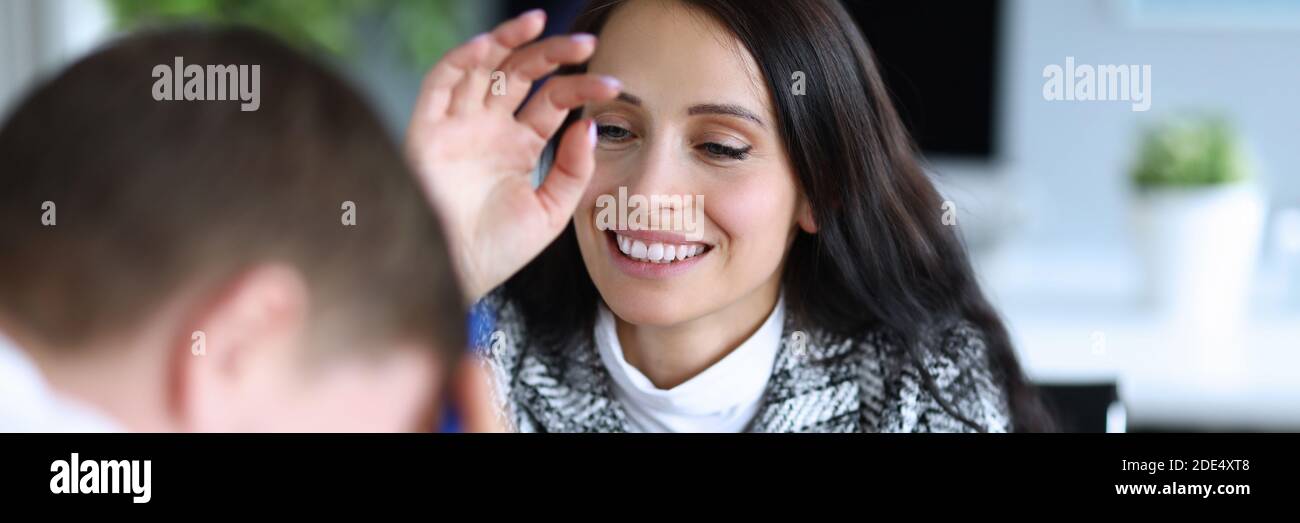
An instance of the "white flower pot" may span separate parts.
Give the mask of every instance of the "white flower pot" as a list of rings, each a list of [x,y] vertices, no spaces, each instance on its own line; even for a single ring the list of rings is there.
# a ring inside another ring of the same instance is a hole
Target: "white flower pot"
[[[1259,254],[1266,206],[1263,196],[1255,185],[1246,182],[1212,187],[1153,189],[1140,194],[1135,201],[1134,216],[1138,247],[1144,261],[1148,296],[1157,311],[1192,325],[1215,326],[1235,325],[1244,315]]]

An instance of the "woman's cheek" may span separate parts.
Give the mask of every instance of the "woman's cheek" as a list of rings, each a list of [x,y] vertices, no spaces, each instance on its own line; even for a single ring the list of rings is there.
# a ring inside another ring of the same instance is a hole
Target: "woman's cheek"
[[[782,184],[769,181],[754,180],[743,184],[737,184],[712,192],[712,198],[706,197],[704,207],[709,218],[725,234],[732,258],[779,260],[783,257],[790,224],[793,220],[794,206],[793,190]]]
[[[603,169],[598,165],[594,174],[591,180],[588,184],[580,203],[583,208],[591,209],[595,207],[596,201],[600,195],[609,193],[607,186],[613,178],[613,177],[606,173],[607,169]]]
[[[603,195],[617,196],[617,179],[616,166],[610,164],[613,162],[602,162],[598,161],[592,179],[588,184],[578,208],[587,212],[578,212],[575,216],[580,226],[585,226],[595,221],[595,214],[600,211],[597,207],[597,200]]]

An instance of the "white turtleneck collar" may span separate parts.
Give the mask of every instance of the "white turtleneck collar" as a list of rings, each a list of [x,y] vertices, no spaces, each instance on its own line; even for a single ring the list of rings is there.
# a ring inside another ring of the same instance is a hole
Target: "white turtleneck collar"
[[[623,405],[633,431],[642,432],[741,432],[759,409],[781,342],[784,318],[784,299],[779,299],[772,311],[756,332],[722,359],[687,381],[670,389],[659,389],[640,371],[627,362],[617,335],[615,317],[604,304],[600,304],[594,334],[595,343],[603,363],[613,379],[615,396]]]

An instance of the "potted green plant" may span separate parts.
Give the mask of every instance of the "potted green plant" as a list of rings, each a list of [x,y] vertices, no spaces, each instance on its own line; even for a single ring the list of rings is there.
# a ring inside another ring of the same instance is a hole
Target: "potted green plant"
[[[1246,304],[1260,246],[1266,203],[1254,179],[1256,171],[1234,129],[1221,117],[1181,116],[1147,129],[1130,175],[1136,189],[1135,222],[1138,244],[1145,261],[1149,295],[1160,310],[1200,324],[1226,325],[1240,318]]]

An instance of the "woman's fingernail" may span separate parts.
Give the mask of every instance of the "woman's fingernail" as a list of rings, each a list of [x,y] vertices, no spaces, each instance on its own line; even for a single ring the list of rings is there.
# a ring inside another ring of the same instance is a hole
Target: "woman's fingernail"
[[[611,76],[601,76],[600,81],[611,88],[617,90],[621,90],[622,86],[621,82],[617,79]]]
[[[596,143],[597,133],[597,128],[596,123],[593,118],[592,120],[589,120],[588,127],[588,132],[587,134],[589,146],[594,147]]]
[[[520,15],[520,18],[539,16],[541,16],[545,14],[544,10],[540,8],[536,8],[527,11]]]
[[[580,43],[593,43],[596,41],[596,37],[594,35],[587,33],[577,33],[570,36],[573,41]]]

